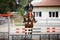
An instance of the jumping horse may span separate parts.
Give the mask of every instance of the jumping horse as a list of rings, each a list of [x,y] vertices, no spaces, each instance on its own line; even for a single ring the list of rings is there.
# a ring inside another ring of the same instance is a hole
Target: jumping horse
[[[28,8],[28,10],[25,16],[24,17],[25,28],[33,28],[34,18],[32,13],[32,9],[30,8]]]
[[[32,31],[34,20],[34,18],[32,12],[32,8],[28,8],[28,10],[26,14],[25,16],[24,14],[24,19],[25,27],[27,30],[28,28],[30,32],[26,32],[27,36],[28,35],[30,34],[31,36],[29,37],[32,37]],[[25,31],[27,31],[26,29]]]

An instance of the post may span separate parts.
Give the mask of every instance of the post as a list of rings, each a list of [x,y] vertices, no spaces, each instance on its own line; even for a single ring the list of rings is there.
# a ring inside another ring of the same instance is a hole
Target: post
[[[10,40],[10,16],[8,16],[8,40]]]
[[[41,33],[40,36],[39,40],[41,40]]]

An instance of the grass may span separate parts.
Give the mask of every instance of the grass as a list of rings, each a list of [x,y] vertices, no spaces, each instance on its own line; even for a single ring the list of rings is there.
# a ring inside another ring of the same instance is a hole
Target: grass
[[[14,19],[15,24],[16,23],[21,22],[21,20]]]
[[[16,26],[22,26],[24,25],[20,23],[23,21],[23,17],[21,15],[17,15],[17,18],[12,19],[14,20],[15,27]]]
[[[15,26],[23,26],[23,24],[15,24]]]
[[[23,19],[19,20],[16,19],[14,20],[15,26],[23,26],[23,24],[20,24],[22,20]]]

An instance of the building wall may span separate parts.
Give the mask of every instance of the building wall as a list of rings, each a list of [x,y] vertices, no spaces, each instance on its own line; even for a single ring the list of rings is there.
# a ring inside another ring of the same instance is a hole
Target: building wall
[[[58,11],[60,15],[60,7],[34,7],[33,12],[40,12],[41,10],[42,14],[42,18],[49,18],[49,13],[48,15],[49,11],[55,12]],[[60,19],[60,16],[59,17]]]
[[[55,26],[59,26],[60,22],[60,7],[34,7],[33,12],[42,12],[41,13],[41,17],[37,16],[36,17],[37,13],[36,13],[35,17],[35,18],[37,21],[38,23],[39,21],[40,25],[45,24],[43,25]],[[58,13],[58,17],[49,17],[49,12],[51,11],[52,12],[56,12],[57,10]],[[34,14],[35,13],[33,13],[33,14]],[[38,13],[38,15],[39,15],[39,14]]]

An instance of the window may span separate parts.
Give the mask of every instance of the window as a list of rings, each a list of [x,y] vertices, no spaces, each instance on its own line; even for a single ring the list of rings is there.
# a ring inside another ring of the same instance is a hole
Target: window
[[[40,11],[39,13],[39,17],[41,17],[42,16]]]
[[[33,12],[35,18],[36,17],[41,17],[42,16],[41,12]]]
[[[55,12],[52,12],[52,14],[53,16],[51,17],[55,17]]]
[[[49,12],[49,17],[51,17],[51,12]]]
[[[58,12],[56,12],[56,17],[58,17]]]
[[[38,17],[38,12],[36,12],[36,17]]]
[[[49,17],[58,17],[58,11],[56,12],[49,12]]]

